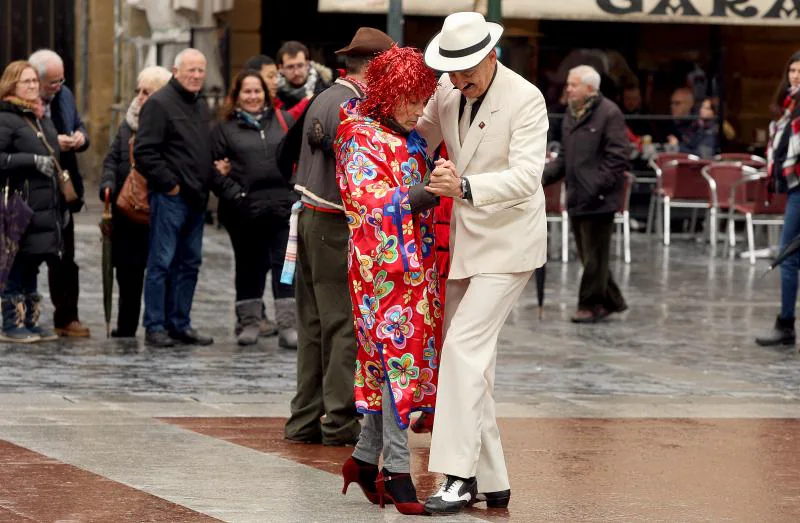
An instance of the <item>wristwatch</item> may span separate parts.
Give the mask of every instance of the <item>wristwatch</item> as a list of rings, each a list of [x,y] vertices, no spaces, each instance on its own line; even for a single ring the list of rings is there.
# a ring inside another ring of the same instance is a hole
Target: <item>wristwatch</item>
[[[467,178],[461,178],[461,189],[462,193],[461,198],[464,199],[471,200],[472,198],[470,186],[469,182]]]

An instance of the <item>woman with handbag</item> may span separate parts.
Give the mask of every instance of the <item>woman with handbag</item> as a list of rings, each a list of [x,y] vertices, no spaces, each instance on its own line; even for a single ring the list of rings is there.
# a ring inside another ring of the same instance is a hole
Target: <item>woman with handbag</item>
[[[147,203],[146,181],[139,189],[141,211],[137,212],[137,204],[125,205],[118,199],[136,199],[136,195],[125,197],[123,188],[126,184],[135,183],[134,179],[128,180],[132,170],[131,153],[138,126],[140,109],[152,93],[164,86],[172,76],[169,70],[158,65],[142,69],[137,78],[136,95],[129,106],[124,120],[105,158],[100,186],[100,200],[104,202],[107,190],[112,204],[111,230],[103,232],[111,235],[112,247],[112,260],[119,289],[119,302],[116,327],[110,334],[116,338],[134,337],[139,323],[144,277],[148,255],[149,231],[149,209],[141,207]]]
[[[8,193],[17,192],[22,195],[33,212],[33,216],[20,241],[19,250],[14,259],[2,296],[2,340],[20,343],[55,340],[59,337],[51,330],[40,324],[42,298],[38,291],[37,279],[40,266],[50,257],[61,256],[63,247],[61,232],[61,209],[63,197],[59,188],[58,145],[57,133],[50,119],[44,116],[44,108],[39,97],[39,78],[36,69],[25,61],[14,61],[7,66],[0,79],[0,182]]]
[[[272,290],[274,298],[280,346],[292,349],[297,348],[296,309],[293,286],[281,283],[280,279],[289,233],[289,220],[292,204],[299,199],[291,185],[280,172],[276,160],[277,145],[293,121],[287,112],[274,109],[270,101],[268,88],[258,71],[245,70],[236,76],[229,94],[222,119],[212,132],[212,154],[219,173],[215,182],[219,199],[219,219],[229,233],[235,256],[235,284],[236,290],[237,340],[240,345],[256,344],[262,317],[262,302],[267,272],[272,270]]]

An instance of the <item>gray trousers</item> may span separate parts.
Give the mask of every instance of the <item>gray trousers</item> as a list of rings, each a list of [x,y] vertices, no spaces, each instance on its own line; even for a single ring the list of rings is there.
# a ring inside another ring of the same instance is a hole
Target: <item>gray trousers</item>
[[[388,386],[388,381],[384,381],[382,393],[382,414],[365,414],[360,437],[353,453],[353,457],[371,464],[378,464],[381,453],[383,453],[384,462],[383,467],[391,473],[410,473],[410,457],[407,430],[400,429],[396,420],[391,400],[391,392]]]

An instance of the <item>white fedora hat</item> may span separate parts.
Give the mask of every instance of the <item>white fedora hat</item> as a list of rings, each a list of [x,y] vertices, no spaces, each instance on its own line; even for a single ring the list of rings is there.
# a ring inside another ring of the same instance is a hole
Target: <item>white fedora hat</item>
[[[494,47],[503,33],[503,25],[487,22],[480,13],[472,12],[458,12],[450,15],[445,18],[441,32],[434,36],[427,46],[424,55],[425,63],[433,69],[444,72],[462,71],[476,66],[485,58]]]

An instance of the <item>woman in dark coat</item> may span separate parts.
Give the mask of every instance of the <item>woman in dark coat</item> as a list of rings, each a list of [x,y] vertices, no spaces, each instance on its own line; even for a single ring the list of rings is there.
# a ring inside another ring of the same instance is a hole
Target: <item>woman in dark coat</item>
[[[298,198],[291,185],[279,171],[276,161],[276,149],[292,120],[288,113],[273,109],[266,84],[257,71],[244,71],[235,78],[228,100],[223,119],[212,132],[213,157],[217,166],[216,191],[220,199],[219,218],[229,233],[235,256],[235,272],[237,331],[239,345],[256,344],[262,315],[262,301],[268,271],[272,270],[272,290],[275,301],[280,346],[293,349],[297,347],[296,310],[293,285],[279,283],[289,234],[289,219],[292,205]]]
[[[0,183],[6,191],[21,193],[34,214],[20,242],[20,247],[10,271],[2,296],[2,340],[23,343],[58,339],[53,331],[39,324],[42,298],[38,291],[37,279],[40,265],[49,258],[62,255],[61,223],[62,219],[60,209],[63,202],[56,177],[56,165],[59,150],[57,133],[50,119],[44,116],[44,109],[39,97],[39,75],[27,61],[14,61],[7,66],[0,80]]]
[[[149,225],[134,222],[124,215],[114,204],[131,169],[130,150],[138,128],[140,110],[151,94],[165,85],[171,77],[170,71],[160,66],[152,66],[142,70],[137,79],[136,97],[132,101],[111,147],[104,160],[103,173],[100,185],[100,200],[104,202],[106,189],[110,190],[112,206],[112,227],[111,231],[112,251],[112,260],[119,288],[119,306],[117,318],[117,328],[112,330],[111,337],[134,337],[139,321],[144,276],[148,255]]]

